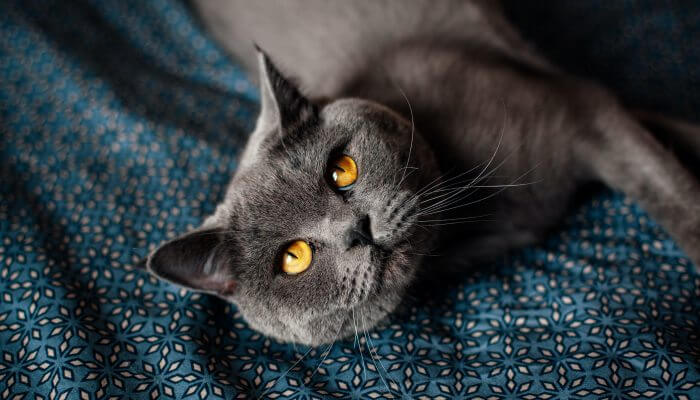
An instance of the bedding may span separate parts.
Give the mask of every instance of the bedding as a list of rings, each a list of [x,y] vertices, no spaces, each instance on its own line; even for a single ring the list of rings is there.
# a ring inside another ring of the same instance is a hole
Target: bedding
[[[158,244],[198,225],[221,197],[255,117],[259,100],[256,88],[200,27],[187,4],[176,0],[84,0],[70,1],[6,0],[0,3],[0,308],[0,399],[313,398],[478,398],[501,399],[700,398],[700,278],[680,249],[642,209],[621,194],[602,190],[584,202],[545,243],[507,256],[495,265],[468,273],[431,302],[410,304],[377,329],[366,332],[359,323],[357,337],[317,348],[278,343],[249,329],[233,307],[213,297],[191,293],[151,277],[133,266]],[[611,84],[629,104],[652,107],[692,119],[700,106],[699,65],[700,7],[679,3],[672,12],[645,2],[624,2],[623,8],[592,0],[587,2],[542,2],[548,6],[509,9],[528,35],[550,45],[545,51],[564,64]],[[577,43],[584,65],[565,55],[570,43]],[[578,22],[568,33],[560,31],[567,22]],[[547,23],[531,23],[543,13]],[[600,31],[602,40],[588,40]]]

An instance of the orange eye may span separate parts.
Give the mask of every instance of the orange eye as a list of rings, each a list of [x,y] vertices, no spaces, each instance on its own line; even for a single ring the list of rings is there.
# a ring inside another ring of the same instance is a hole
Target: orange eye
[[[313,252],[310,246],[306,241],[298,240],[289,245],[282,256],[282,270],[289,275],[296,275],[306,270],[310,266],[312,259],[312,254]]]
[[[356,182],[358,174],[356,162],[352,158],[346,155],[342,155],[330,161],[332,162],[329,165],[329,177],[335,188],[342,191],[347,190]]]

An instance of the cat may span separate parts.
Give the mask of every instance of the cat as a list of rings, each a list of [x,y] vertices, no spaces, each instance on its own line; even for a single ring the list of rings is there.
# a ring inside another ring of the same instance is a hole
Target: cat
[[[418,276],[437,273],[436,267],[466,269],[499,256],[512,249],[536,243],[565,216],[577,192],[590,182],[602,182],[633,197],[674,237],[697,267],[700,263],[700,181],[601,85],[568,75],[549,63],[514,30],[494,1],[298,1],[196,0],[193,5],[209,32],[258,78],[261,100],[260,114],[223,200],[198,229],[162,245],[148,256],[147,269],[156,276],[192,290],[213,294],[235,304],[252,328],[278,340],[318,346],[352,334],[357,323],[368,329],[397,308]],[[671,131],[700,155],[700,131],[689,124]],[[441,255],[430,259],[430,271],[424,271],[426,255]]]

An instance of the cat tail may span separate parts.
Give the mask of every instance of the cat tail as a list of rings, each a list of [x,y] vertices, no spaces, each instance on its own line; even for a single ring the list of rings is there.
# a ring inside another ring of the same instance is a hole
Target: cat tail
[[[700,125],[687,121],[668,116],[660,113],[636,110],[631,113],[654,134],[661,142],[671,146],[672,150],[676,151],[682,155],[690,158],[692,163],[689,167],[696,172],[700,172]]]

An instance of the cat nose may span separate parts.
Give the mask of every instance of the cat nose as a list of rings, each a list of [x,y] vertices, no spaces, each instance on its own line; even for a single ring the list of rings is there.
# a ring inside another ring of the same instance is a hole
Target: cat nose
[[[345,233],[345,243],[348,249],[358,246],[370,245],[374,244],[374,240],[372,236],[370,220],[368,215],[364,215],[355,222]]]

